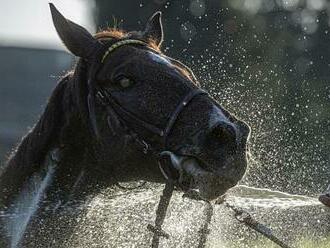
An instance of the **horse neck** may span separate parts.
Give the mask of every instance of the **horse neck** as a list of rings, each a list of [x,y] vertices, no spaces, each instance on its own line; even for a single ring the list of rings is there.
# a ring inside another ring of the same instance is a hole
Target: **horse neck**
[[[54,188],[53,184],[61,185],[60,176],[65,174],[68,171],[62,170],[69,164],[60,161],[76,161],[72,164],[78,164],[82,166],[88,157],[84,152],[88,147],[85,143],[91,143],[88,134],[87,129],[83,127],[84,123],[78,115],[79,111],[75,107],[74,87],[74,83],[68,75],[58,83],[51,96],[43,113],[37,123],[23,139],[13,154],[8,161],[0,176],[0,211],[5,211],[9,213],[19,213],[23,211],[26,217],[19,221],[1,220],[0,226],[0,241],[3,234],[22,233],[37,209],[46,191],[48,196],[49,189]],[[70,174],[75,175],[81,172],[74,172],[74,166],[71,165]],[[18,241],[20,238],[20,234],[16,237]],[[15,239],[10,242],[15,245]]]
[[[80,150],[80,154],[76,154],[77,158],[86,148],[85,144],[87,139],[88,133],[86,128],[82,127],[84,123],[77,114],[79,111],[74,109],[75,104],[71,104],[75,101],[73,91],[75,85],[69,75],[60,81],[54,90],[42,115],[36,124],[28,134],[23,139],[7,163],[0,176],[0,187],[1,191],[0,198],[0,206],[9,202],[11,198],[19,192],[27,181],[34,173],[39,172],[45,167],[45,161],[48,154],[53,150],[57,148],[67,151],[76,151],[84,147],[84,150]]]

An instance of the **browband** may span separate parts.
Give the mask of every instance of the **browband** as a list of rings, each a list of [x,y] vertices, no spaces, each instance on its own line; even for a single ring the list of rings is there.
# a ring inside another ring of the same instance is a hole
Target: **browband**
[[[133,39],[129,39],[127,40],[123,40],[116,42],[107,49],[104,54],[101,60],[101,63],[103,63],[108,55],[115,50],[115,49],[124,45],[131,44],[136,44],[143,45],[147,46],[148,44],[146,42],[139,40]]]

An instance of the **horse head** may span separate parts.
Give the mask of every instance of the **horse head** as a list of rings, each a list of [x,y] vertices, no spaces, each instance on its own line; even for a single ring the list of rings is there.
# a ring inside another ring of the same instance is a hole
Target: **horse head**
[[[155,13],[149,20],[143,32],[118,32],[116,36],[106,32],[100,33],[94,37],[83,28],[64,18],[52,4],[51,7],[54,24],[59,35],[66,47],[75,55],[84,60],[87,75],[86,92],[82,97],[88,116],[89,126],[93,133],[93,137],[103,144],[118,142],[132,141],[130,146],[125,146],[120,153],[127,157],[137,151],[147,153],[160,162],[160,170],[167,179],[174,179],[183,189],[197,189],[201,197],[211,199],[223,194],[226,190],[237,184],[244,174],[247,166],[246,153],[246,144],[249,134],[249,128],[247,124],[236,118],[222,107],[204,91],[200,89],[199,84],[191,70],[180,62],[163,54],[160,48],[163,41],[163,31],[160,12]],[[150,166],[158,167],[156,162]],[[104,152],[112,153],[103,148]]]
[[[54,25],[59,36],[69,51],[79,59],[73,73],[69,73],[57,86],[52,95],[43,114],[35,126],[22,141],[0,176],[0,207],[9,207],[14,196],[18,194],[33,175],[40,170],[47,161],[57,165],[53,170],[54,177],[51,183],[62,190],[51,190],[47,197],[60,198],[55,194],[72,195],[73,190],[88,192],[86,184],[84,190],[76,186],[85,179],[97,182],[89,188],[95,188],[108,185],[105,178],[115,174],[118,181],[141,179],[151,181],[171,180],[181,189],[186,191],[193,190],[202,198],[208,200],[216,198],[238,183],[245,173],[247,166],[246,150],[250,129],[248,125],[223,108],[208,93],[201,89],[198,81],[191,70],[181,62],[165,55],[160,49],[164,38],[160,12],[155,13],[148,21],[143,31],[126,32],[117,30],[103,31],[93,36],[87,30],[64,17],[54,6],[50,4]]]

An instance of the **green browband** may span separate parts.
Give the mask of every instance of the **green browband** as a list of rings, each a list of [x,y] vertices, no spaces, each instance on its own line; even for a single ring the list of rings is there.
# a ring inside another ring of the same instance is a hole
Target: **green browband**
[[[128,39],[130,40],[125,40],[119,41],[110,46],[104,54],[102,58],[101,63],[103,63],[108,55],[115,50],[115,49],[124,45],[131,44],[148,45],[147,43],[140,40]]]

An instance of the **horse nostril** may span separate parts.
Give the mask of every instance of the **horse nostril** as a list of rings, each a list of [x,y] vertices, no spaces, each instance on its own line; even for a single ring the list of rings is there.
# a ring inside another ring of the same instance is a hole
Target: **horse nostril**
[[[225,122],[220,122],[211,128],[210,133],[212,136],[222,143],[236,143],[236,131],[232,124]]]

